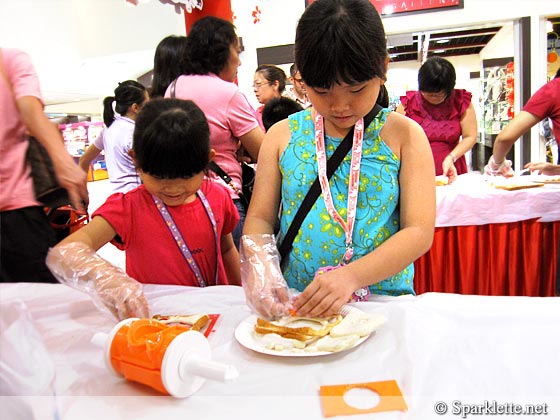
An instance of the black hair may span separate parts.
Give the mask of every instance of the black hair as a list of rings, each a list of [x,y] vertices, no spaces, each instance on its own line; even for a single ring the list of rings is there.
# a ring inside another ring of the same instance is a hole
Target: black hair
[[[259,65],[255,71],[255,73],[261,73],[264,78],[270,83],[279,82],[279,93],[282,94],[285,89],[286,83],[287,78],[285,72],[280,68],[276,66],[268,64]]]
[[[382,22],[378,12],[369,0],[316,0],[306,8],[297,25],[295,44],[295,63],[300,72],[302,78],[308,86],[328,89],[336,83],[356,84],[370,80],[376,77],[384,78],[386,71],[385,61],[387,57],[386,38]]]
[[[381,85],[376,103],[383,107],[384,108],[388,108],[389,106],[389,96],[388,91],[384,83],[383,85]]]
[[[151,98],[163,97],[168,86],[180,75],[185,73],[187,69],[185,64],[186,54],[187,36],[171,35],[162,39],[156,48],[154,58],[153,77],[151,89]]]
[[[295,113],[304,109],[299,103],[292,99],[287,97],[276,97],[267,102],[264,107],[262,113],[262,117],[263,125],[266,131],[277,122],[282,120]]]
[[[451,95],[455,86],[456,78],[455,70],[452,64],[447,60],[441,57],[429,57],[420,68],[418,74],[418,89],[423,92],[434,93],[445,91],[447,98]]]
[[[109,127],[115,119],[115,111],[120,115],[124,116],[129,111],[130,107],[134,104],[142,105],[146,100],[146,88],[138,82],[133,80],[128,80],[118,84],[117,88],[114,91],[114,96],[109,96],[103,99],[103,104],[104,108],[103,115],[103,119],[106,126]],[[114,111],[112,105],[115,100],[116,103]]]
[[[205,170],[209,161],[210,145],[210,134],[207,120],[201,109],[192,100],[186,100],[163,98],[158,98],[148,102],[137,117],[133,137],[133,149],[137,167],[152,176],[164,179],[189,178]]]
[[[211,16],[207,16],[196,21],[193,25],[190,32],[187,37],[187,74],[196,74],[203,75],[211,73],[218,75],[226,66],[230,56],[230,46],[237,45],[238,41],[234,25],[226,20]]]
[[[289,72],[290,70],[290,77],[294,78],[298,70],[294,62],[290,67]]]
[[[554,78],[556,78],[560,77],[560,67],[559,67]]]

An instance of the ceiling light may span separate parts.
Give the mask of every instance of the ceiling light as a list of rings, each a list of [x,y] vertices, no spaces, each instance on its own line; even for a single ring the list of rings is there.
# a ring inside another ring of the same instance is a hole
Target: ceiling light
[[[553,26],[553,25],[552,21],[548,20],[546,23],[546,32],[549,33],[554,31]]]
[[[438,53],[443,53],[446,51],[443,49],[437,49],[439,50],[434,50],[434,53],[440,54]]]
[[[439,44],[448,43],[449,41],[449,39],[440,39],[435,42]]]

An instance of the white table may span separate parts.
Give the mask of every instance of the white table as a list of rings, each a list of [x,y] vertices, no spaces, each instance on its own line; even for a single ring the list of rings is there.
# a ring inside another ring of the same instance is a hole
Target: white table
[[[239,379],[227,384],[207,381],[195,395],[184,399],[158,395],[153,389],[113,376],[104,366],[101,350],[89,341],[96,332],[109,332],[116,322],[95,308],[88,296],[61,285],[23,284],[0,284],[0,303],[21,299],[29,309],[56,367],[56,401],[61,420],[114,419],[323,419],[318,393],[321,385],[348,384],[396,379],[410,409],[406,412],[393,412],[334,418],[408,419],[421,420],[462,418],[450,413],[442,416],[434,414],[434,406],[439,400],[447,403],[451,411],[453,401],[472,404],[495,400],[499,403],[547,404],[548,419],[560,419],[560,298],[474,296],[430,293],[421,296],[377,297],[372,301],[356,305],[364,311],[384,314],[389,320],[377,333],[353,350],[326,356],[303,358],[284,358],[259,354],[243,347],[234,339],[234,329],[250,313],[244,302],[243,289],[233,286],[220,286],[201,289],[176,286],[145,286],[152,312],[166,314],[207,312],[221,314],[215,329],[209,338],[214,360],[235,365],[240,373]],[[49,397],[27,397],[22,400],[32,405],[36,420],[52,419],[48,407]],[[10,350],[2,347],[0,353],[3,360]],[[2,397],[3,405],[16,397]],[[495,416],[468,416],[476,420]]]

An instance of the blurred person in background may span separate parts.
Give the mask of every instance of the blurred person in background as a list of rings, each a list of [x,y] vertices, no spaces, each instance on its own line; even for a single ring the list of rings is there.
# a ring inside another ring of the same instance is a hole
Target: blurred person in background
[[[260,125],[264,129],[262,122],[262,114],[264,107],[271,99],[281,97],[285,91],[287,78],[286,75],[282,69],[273,65],[266,64],[264,65],[259,65],[256,70],[254,75],[253,88],[256,97],[261,106],[256,110]]]
[[[63,138],[57,127],[49,121],[44,112],[39,80],[30,58],[27,53],[16,49],[2,48],[0,52],[0,217],[1,228],[0,282],[57,282],[44,263],[49,248],[56,243],[56,235],[47,218],[42,205],[36,200],[29,166],[26,159],[28,144],[27,134],[34,136],[46,149],[53,163],[56,176],[61,186],[67,190],[73,207],[79,211],[84,211],[88,203],[87,180],[86,174],[75,162],[65,148]]]

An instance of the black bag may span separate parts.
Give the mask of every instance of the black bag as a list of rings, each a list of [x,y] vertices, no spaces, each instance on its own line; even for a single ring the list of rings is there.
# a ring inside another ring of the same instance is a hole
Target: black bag
[[[253,167],[248,164],[244,163],[240,166],[242,166],[242,191],[244,197],[247,202],[247,206],[251,199],[253,191],[255,179],[255,171],[254,167]]]
[[[45,207],[56,208],[71,204],[67,191],[59,185],[58,181],[55,174],[52,162],[45,148],[33,137],[29,137],[29,144],[27,152],[27,160],[31,167],[31,174],[33,181],[36,199]]]

